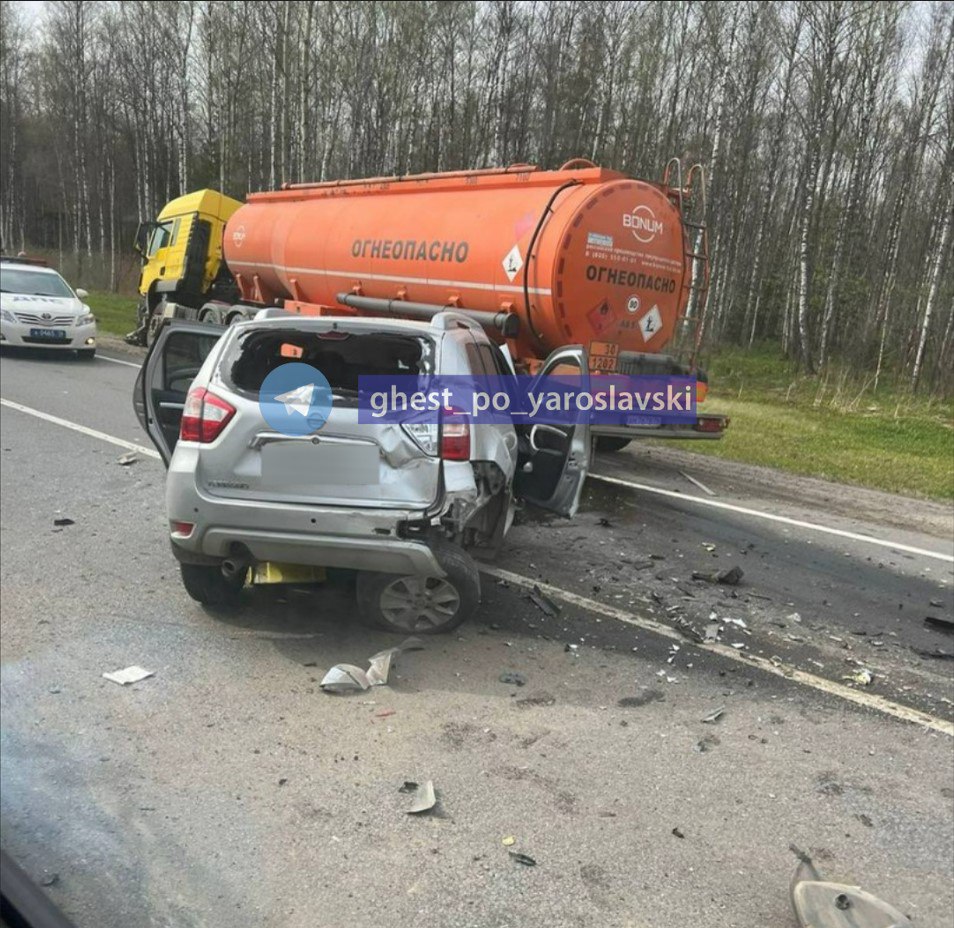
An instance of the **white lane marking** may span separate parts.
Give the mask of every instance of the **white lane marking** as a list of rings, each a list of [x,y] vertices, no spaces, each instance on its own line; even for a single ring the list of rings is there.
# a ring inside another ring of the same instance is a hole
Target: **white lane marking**
[[[589,478],[595,480],[695,503],[759,518],[766,520],[846,538],[891,549],[910,553],[954,564],[954,555],[947,554],[875,537],[753,509],[712,499],[704,498],[620,478],[590,473]]]
[[[4,406],[80,433],[112,444],[130,451],[135,451],[147,457],[160,459],[159,454],[155,450],[108,434],[6,399],[0,397],[0,405]]]
[[[755,655],[743,656],[737,651],[722,645],[710,643],[698,643],[694,646],[746,665],[755,666],[768,673],[791,680],[864,707],[876,710],[901,720],[915,723],[944,734],[954,736],[954,724],[915,709],[898,704],[878,695],[864,693],[784,664],[776,663]],[[498,568],[482,565],[481,572],[531,590],[535,585],[546,594],[569,603],[674,640],[684,641],[683,637],[672,628],[650,619],[640,617],[617,608],[533,579]],[[0,404],[100,440],[158,459],[159,455],[153,450],[11,401],[0,397]]]
[[[954,736],[954,723],[910,707],[899,704],[879,695],[863,692],[786,664],[754,655],[746,655],[725,645],[708,642],[689,644],[684,637],[673,628],[615,607],[503,569],[480,564],[480,572],[531,590],[535,586],[549,596],[584,609],[680,642],[687,647],[693,647],[792,681],[906,722],[914,723],[943,734]]]
[[[118,364],[131,367],[138,369],[142,367],[141,363],[137,363],[97,354],[96,356],[96,360],[100,360]]]
[[[373,280],[434,286],[442,286],[485,291],[504,291],[522,293],[524,287],[490,283],[445,279],[415,277],[370,273],[357,273],[353,270],[337,270],[289,266],[265,262],[243,262],[234,260],[229,262],[229,267],[242,267],[250,269],[265,268],[287,274],[340,277],[350,280]],[[529,287],[529,292],[538,295],[551,295],[551,289]]]

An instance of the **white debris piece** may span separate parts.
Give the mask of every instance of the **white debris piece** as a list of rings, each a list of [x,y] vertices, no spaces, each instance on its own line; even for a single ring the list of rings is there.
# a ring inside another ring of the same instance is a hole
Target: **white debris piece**
[[[141,681],[154,675],[153,671],[147,670],[137,665],[133,665],[113,672],[105,672],[101,675],[106,679],[121,685],[126,685]]]
[[[356,666],[348,664],[340,664],[332,667],[321,681],[320,686],[323,691],[333,693],[341,693],[368,689],[371,685],[365,672]]]

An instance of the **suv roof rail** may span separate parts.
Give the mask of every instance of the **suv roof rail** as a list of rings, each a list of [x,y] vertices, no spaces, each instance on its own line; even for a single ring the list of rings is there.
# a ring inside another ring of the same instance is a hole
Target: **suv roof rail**
[[[479,322],[462,312],[451,310],[446,310],[437,313],[431,318],[430,323],[434,328],[443,331],[447,331],[453,328],[462,327],[478,330],[483,328]]]

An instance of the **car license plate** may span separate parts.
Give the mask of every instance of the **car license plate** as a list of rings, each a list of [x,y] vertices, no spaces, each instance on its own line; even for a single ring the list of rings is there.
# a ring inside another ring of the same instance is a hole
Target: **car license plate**
[[[66,330],[46,328],[30,328],[30,337],[46,339],[53,341],[66,340],[67,336]]]
[[[654,416],[629,416],[626,421],[628,426],[648,427],[653,428],[662,426],[662,418]]]
[[[268,486],[273,488],[331,486],[377,485],[379,481],[377,445],[360,442],[325,442],[295,441],[277,441],[262,448],[262,480]]]

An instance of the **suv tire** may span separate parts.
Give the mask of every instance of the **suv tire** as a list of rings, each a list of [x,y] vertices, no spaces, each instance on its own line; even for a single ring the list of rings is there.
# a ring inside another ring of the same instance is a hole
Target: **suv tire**
[[[184,587],[191,598],[203,605],[214,608],[226,608],[238,605],[245,579],[245,574],[240,575],[236,578],[226,578],[219,566],[214,566],[180,563],[180,571]]]
[[[442,578],[361,571],[357,578],[357,601],[362,618],[375,627],[402,634],[436,634],[451,631],[473,615],[480,603],[480,581],[478,569],[472,558],[459,546],[444,542],[432,548],[447,576]]]

